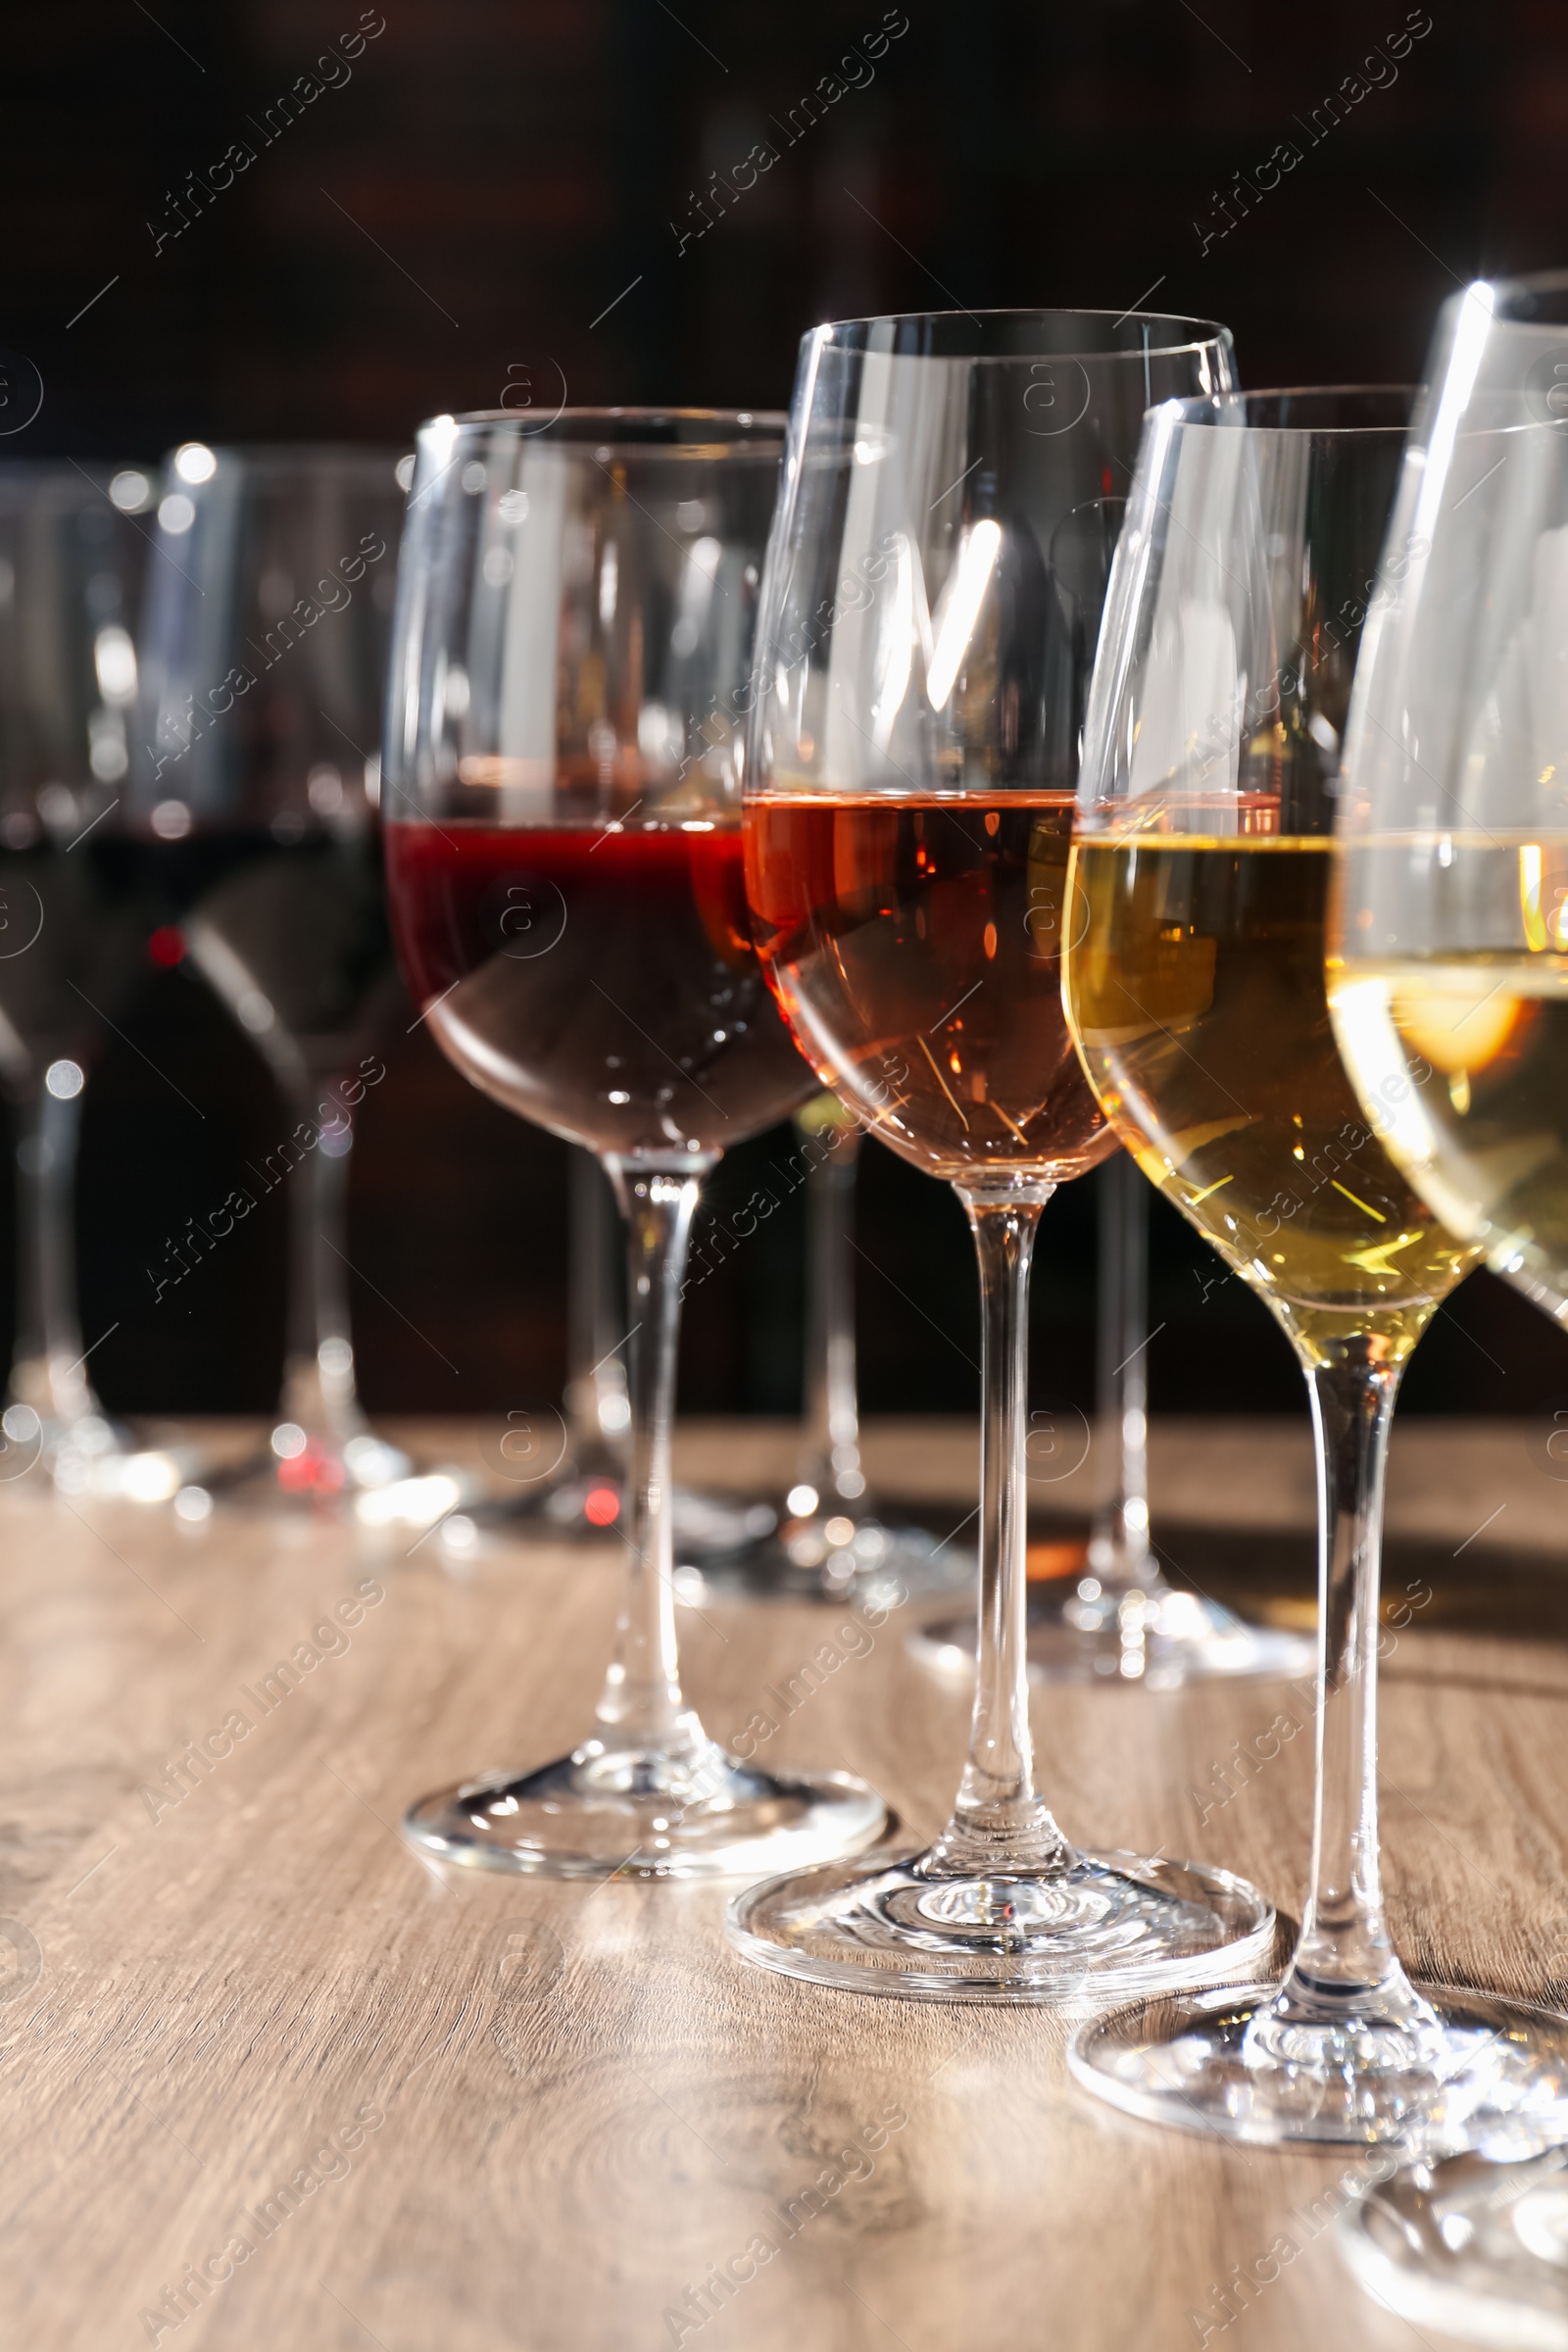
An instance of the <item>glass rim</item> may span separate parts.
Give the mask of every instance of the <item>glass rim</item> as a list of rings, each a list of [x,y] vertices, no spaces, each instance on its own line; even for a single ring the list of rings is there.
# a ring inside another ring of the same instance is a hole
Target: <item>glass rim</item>
[[[1491,323],[1548,335],[1568,331],[1568,269],[1475,278],[1446,302],[1445,311],[1451,316],[1484,289],[1492,295]],[[1544,297],[1555,304],[1555,316],[1536,317],[1528,315],[1529,308],[1540,303]]]
[[[496,409],[441,414],[420,421],[416,437],[422,446],[432,434],[453,448],[466,439],[503,437],[515,442],[540,442],[567,450],[609,449],[615,456],[687,459],[736,454],[782,455],[789,423],[787,413],[763,408],[715,408],[670,404],[616,406],[564,406],[543,418],[529,409]],[[681,427],[716,427],[709,438],[683,437]]]
[[[207,450],[219,466],[240,466],[259,471],[348,469],[356,466],[394,467],[411,454],[409,443],[240,443],[209,442],[198,436],[189,436],[166,450],[149,469],[156,475],[175,471],[175,461],[180,451],[194,446]],[[212,476],[193,482],[180,475],[180,487],[187,491],[206,487]]]
[[[1168,330],[1162,341],[1034,351],[997,352],[954,350],[938,352],[899,348],[897,333],[893,350],[885,356],[931,359],[977,365],[1023,365],[1044,360],[1074,360],[1080,363],[1178,357],[1209,348],[1229,352],[1233,346],[1231,331],[1223,322],[1184,314],[1146,313],[1135,308],[1115,315],[1105,307],[1075,306],[993,307],[975,311],[956,306],[946,310],[878,314],[827,322],[809,330],[805,340],[825,349],[867,350],[870,331],[879,328],[923,333],[938,327],[956,333],[956,321],[967,320],[977,327],[999,320],[1109,320],[1113,329],[1130,323]]]
[[[1152,414],[1167,416],[1178,427],[1214,424],[1241,411],[1241,430],[1284,436],[1322,437],[1337,435],[1366,437],[1391,433],[1406,435],[1421,389],[1413,384],[1344,383],[1228,390],[1164,402]],[[1331,408],[1361,402],[1370,408],[1384,403],[1402,412],[1386,419],[1314,420],[1309,412],[1316,403]],[[1300,404],[1303,416],[1252,419],[1251,409],[1269,404]]]

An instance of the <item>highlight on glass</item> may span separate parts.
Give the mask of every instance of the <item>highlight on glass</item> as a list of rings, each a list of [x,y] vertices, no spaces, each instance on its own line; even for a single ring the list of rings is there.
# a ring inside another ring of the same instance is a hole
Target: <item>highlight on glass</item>
[[[415,1805],[405,1827],[425,1852],[468,1864],[572,1876],[746,1874],[858,1848],[882,1828],[882,1800],[853,1776],[744,1764],[707,1731],[680,1688],[674,1611],[670,1438],[683,1266],[702,1181],[729,1147],[787,1115],[816,1088],[765,988],[746,915],[740,825],[743,724],[760,567],[778,473],[783,419],[737,412],[566,411],[544,427],[514,413],[437,418],[421,429],[402,556],[386,733],[387,865],[394,928],[409,983],[434,1041],[470,1081],[511,1109],[601,1156],[628,1228],[631,1506],[625,1602],[592,1730],[556,1762],[467,1781]]]
[[[847,1988],[912,1997],[1053,2002],[1109,1989],[1210,1981],[1266,1949],[1273,1914],[1252,1888],[1215,1869],[1125,1853],[1083,1853],[1057,1824],[1036,1784],[1027,1681],[1025,1592],[1028,1272],[1040,1213],[1056,1188],[1103,1160],[1115,1142],[1082,1077],[1066,1031],[1059,987],[1067,854],[1092,640],[1061,591],[1053,551],[1102,527],[1150,400],[1225,387],[1232,379],[1226,331],[1187,319],[1062,311],[864,319],[816,330],[803,341],[782,495],[765,575],[746,792],[746,882],[764,966],[793,1031],[821,1076],[884,1145],[958,1192],[978,1249],[983,1326],[979,1639],[971,1747],[953,1814],[934,1843],[780,1878],[731,1907],[731,1936],[754,1962]]]
[[[1099,1101],[1146,1173],[1271,1310],[1296,1351],[1307,1383],[1317,1448],[1320,1580],[1316,1774],[1310,1876],[1297,1945],[1283,1981],[1122,2009],[1079,2029],[1070,2056],[1079,2081],[1134,2114],[1241,2140],[1468,2144],[1554,2096],[1568,2026],[1478,1993],[1413,1984],[1393,1948],[1379,1871],[1376,1711],[1381,1524],[1387,1442],[1402,1371],[1438,1306],[1480,1257],[1413,1190],[1385,1147],[1396,1097],[1358,1103],[1334,1046],[1323,955],[1348,709],[1364,616],[1387,597],[1400,531],[1383,548],[1411,401],[1407,392],[1357,388],[1237,395],[1163,405],[1150,416],[1095,674],[1068,887],[1073,909],[1064,990],[1075,1040]]]
[[[1448,1227],[1560,1326],[1568,1316],[1568,719],[1562,666],[1568,617],[1568,275],[1471,284],[1443,310],[1391,521],[1380,595],[1369,620],[1352,708],[1339,818],[1342,873],[1330,911],[1328,981],[1336,1037],[1367,1118],[1416,1193]],[[1345,2253],[1362,2281],[1416,2326],[1450,2312],[1480,2339],[1515,2342],[1561,2332],[1561,2253],[1568,2215],[1560,2147],[1537,2157],[1533,2140],[1562,2142],[1568,2075],[1561,2023],[1513,2006],[1506,2027],[1525,2113],[1510,2132],[1495,2128],[1484,2145],[1497,2163],[1459,2160],[1409,2169],[1389,2182],[1346,2235]],[[1454,2008],[1441,1994],[1431,1999],[1439,2031],[1456,2039]]]

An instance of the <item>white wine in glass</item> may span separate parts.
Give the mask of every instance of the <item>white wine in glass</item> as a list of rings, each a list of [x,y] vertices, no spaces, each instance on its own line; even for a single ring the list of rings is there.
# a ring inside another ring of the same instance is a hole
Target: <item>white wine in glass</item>
[[[1568,275],[1471,285],[1444,308],[1402,470],[1349,715],[1338,830],[1343,852],[1329,919],[1329,991],[1337,1039],[1367,1117],[1416,1193],[1469,1245],[1560,1323],[1568,1318],[1568,718],[1563,680],[1568,614]],[[1346,2258],[1383,2301],[1414,2323],[1458,2324],[1490,2343],[1561,2340],[1561,2257],[1568,2208],[1561,2167],[1551,2161],[1421,2166],[1391,2180],[1346,2239]],[[1564,2138],[1568,2070],[1561,2020],[1517,2008],[1507,2031],[1517,2118],[1480,2142],[1487,2156],[1520,2159]]]
[[[1411,1094],[1408,1080],[1355,1097],[1334,1044],[1324,964],[1342,745],[1363,616],[1380,594],[1379,555],[1399,470],[1410,395],[1390,389],[1347,388],[1172,403],[1150,415],[1090,698],[1063,987],[1077,1043],[1099,1102],[1147,1173],[1272,1309],[1305,1371],[1317,1444],[1320,1533],[1319,1685],[1312,1861],[1298,1938],[1282,1981],[1101,2017],[1074,2036],[1072,2071],[1102,2098],[1147,2118],[1255,2143],[1398,2141],[1441,2152],[1526,2128],[1557,2100],[1568,2027],[1503,1999],[1409,1978],[1385,1917],[1378,1843],[1376,1687],[1382,1497],[1388,1440],[1402,1369],[1435,1311],[1480,1254],[1401,1174],[1385,1142]]]

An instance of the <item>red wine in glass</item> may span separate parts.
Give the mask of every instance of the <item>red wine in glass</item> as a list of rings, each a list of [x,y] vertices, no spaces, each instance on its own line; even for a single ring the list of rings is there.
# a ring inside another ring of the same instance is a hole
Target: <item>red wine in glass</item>
[[[663,822],[501,828],[448,818],[387,827],[387,874],[393,925],[407,976],[442,1045],[474,1083],[510,1107],[574,1142],[625,1159],[716,1152],[782,1118],[813,1090],[812,1073],[796,1049],[765,984],[750,932],[739,824]]]

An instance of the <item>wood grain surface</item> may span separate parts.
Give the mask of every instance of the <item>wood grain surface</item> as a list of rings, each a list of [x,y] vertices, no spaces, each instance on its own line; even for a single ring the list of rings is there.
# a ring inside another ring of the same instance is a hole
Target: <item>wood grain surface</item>
[[[9,2345],[103,2352],[154,2341],[230,2352],[638,2352],[680,2342],[711,2352],[961,2352],[997,2342],[1097,2352],[1223,2343],[1256,2352],[1433,2341],[1368,2304],[1342,2270],[1325,2219],[1358,2175],[1353,2157],[1230,2150],[1118,2119],[1069,2083],[1052,2016],[892,2003],[818,1990],[746,1969],[722,1940],[725,1888],[440,1877],[410,1856],[395,1826],[410,1798],[478,1766],[542,1761],[586,1730],[617,1598],[616,1552],[496,1548],[456,1574],[433,1545],[303,1516],[220,1514],[193,1533],[161,1512],[53,1498],[27,1479],[0,1490],[0,2302]],[[1460,1637],[1423,1626],[1418,1609],[1384,1668],[1385,1872],[1400,1949],[1423,1972],[1555,2001],[1568,1987],[1568,1654],[1517,1626]],[[1185,1852],[1238,1868],[1292,1912],[1307,1861],[1310,1740],[1295,1738],[1267,1765],[1214,1777],[1281,1709],[1280,1688],[1256,1684],[1163,1694],[1120,1688],[1036,1696],[1042,1783],[1080,1840]],[[965,1705],[904,1653],[910,1604],[778,1732],[777,1754],[866,1774],[916,1833],[939,1826],[962,1756]],[[1395,1509],[1458,1548],[1492,1510],[1547,1553],[1568,1497],[1515,1428],[1412,1429],[1401,1438]],[[1190,1423],[1155,1433],[1155,1510],[1202,1502],[1236,1527],[1303,1524],[1311,1494],[1303,1430]],[[717,1736],[745,1725],[760,1690],[815,1648],[832,1617],[805,1604],[710,1602],[681,1612],[687,1686]],[[872,1474],[968,1502],[971,1431],[875,1431]],[[789,1433],[709,1429],[683,1434],[686,1473],[740,1484],[789,1471]],[[1285,2233],[1298,2250],[1227,2325],[1215,2296]],[[428,1455],[471,1448],[471,1433],[410,1433]]]

